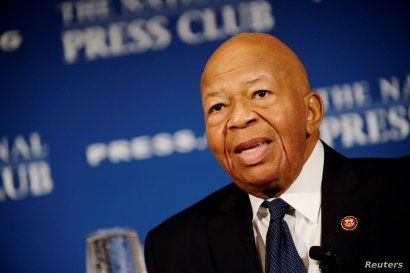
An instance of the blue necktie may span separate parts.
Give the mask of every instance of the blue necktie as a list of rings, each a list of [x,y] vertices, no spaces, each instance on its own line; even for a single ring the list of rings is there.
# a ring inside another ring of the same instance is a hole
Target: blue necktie
[[[266,273],[305,273],[304,264],[297,251],[292,238],[287,223],[282,219],[290,206],[287,203],[281,199],[276,199],[270,202],[266,201],[261,205],[268,208],[270,213],[270,222],[266,239],[266,246],[265,269]]]

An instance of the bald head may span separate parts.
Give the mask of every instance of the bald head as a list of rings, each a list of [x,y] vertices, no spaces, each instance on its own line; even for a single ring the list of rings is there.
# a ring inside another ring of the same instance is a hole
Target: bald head
[[[322,103],[318,94],[310,91],[308,80],[303,65],[294,53],[283,43],[271,35],[254,33],[239,34],[228,40],[217,49],[206,64],[201,81],[201,91],[206,127],[206,135],[209,147],[217,160],[237,185],[246,192],[262,198],[280,196],[295,180],[318,140],[320,123],[322,118]]]
[[[277,38],[271,35],[262,33],[243,33],[235,36],[224,42],[212,55],[209,59],[204,69],[201,80],[202,85],[207,84],[209,80],[218,75],[240,66],[249,64],[254,65],[266,64],[271,66],[278,81],[283,83],[292,85],[299,94],[303,95],[310,91],[310,87],[304,66],[294,52]]]

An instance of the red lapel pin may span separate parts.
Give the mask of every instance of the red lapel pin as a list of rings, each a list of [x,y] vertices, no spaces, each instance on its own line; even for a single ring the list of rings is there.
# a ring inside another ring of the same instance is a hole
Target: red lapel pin
[[[356,229],[357,225],[358,225],[358,221],[356,217],[352,216],[345,216],[341,221],[341,226],[344,230],[348,231],[352,231],[352,230]]]

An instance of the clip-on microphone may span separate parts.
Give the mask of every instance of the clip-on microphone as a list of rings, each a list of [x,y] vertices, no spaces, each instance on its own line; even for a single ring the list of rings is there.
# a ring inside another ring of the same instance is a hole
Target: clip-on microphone
[[[339,262],[340,258],[335,252],[326,248],[318,246],[312,246],[309,251],[309,257],[320,262],[319,267],[321,271],[326,271],[328,268],[333,266]]]

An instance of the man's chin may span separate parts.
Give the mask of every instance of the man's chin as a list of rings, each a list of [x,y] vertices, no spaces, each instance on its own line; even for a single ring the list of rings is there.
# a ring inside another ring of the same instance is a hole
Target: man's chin
[[[264,199],[273,197],[277,196],[282,193],[283,189],[280,184],[279,179],[274,177],[266,178],[261,181],[260,177],[257,179],[251,179],[249,178],[245,180],[243,179],[234,179],[235,184],[240,188],[247,193]]]

